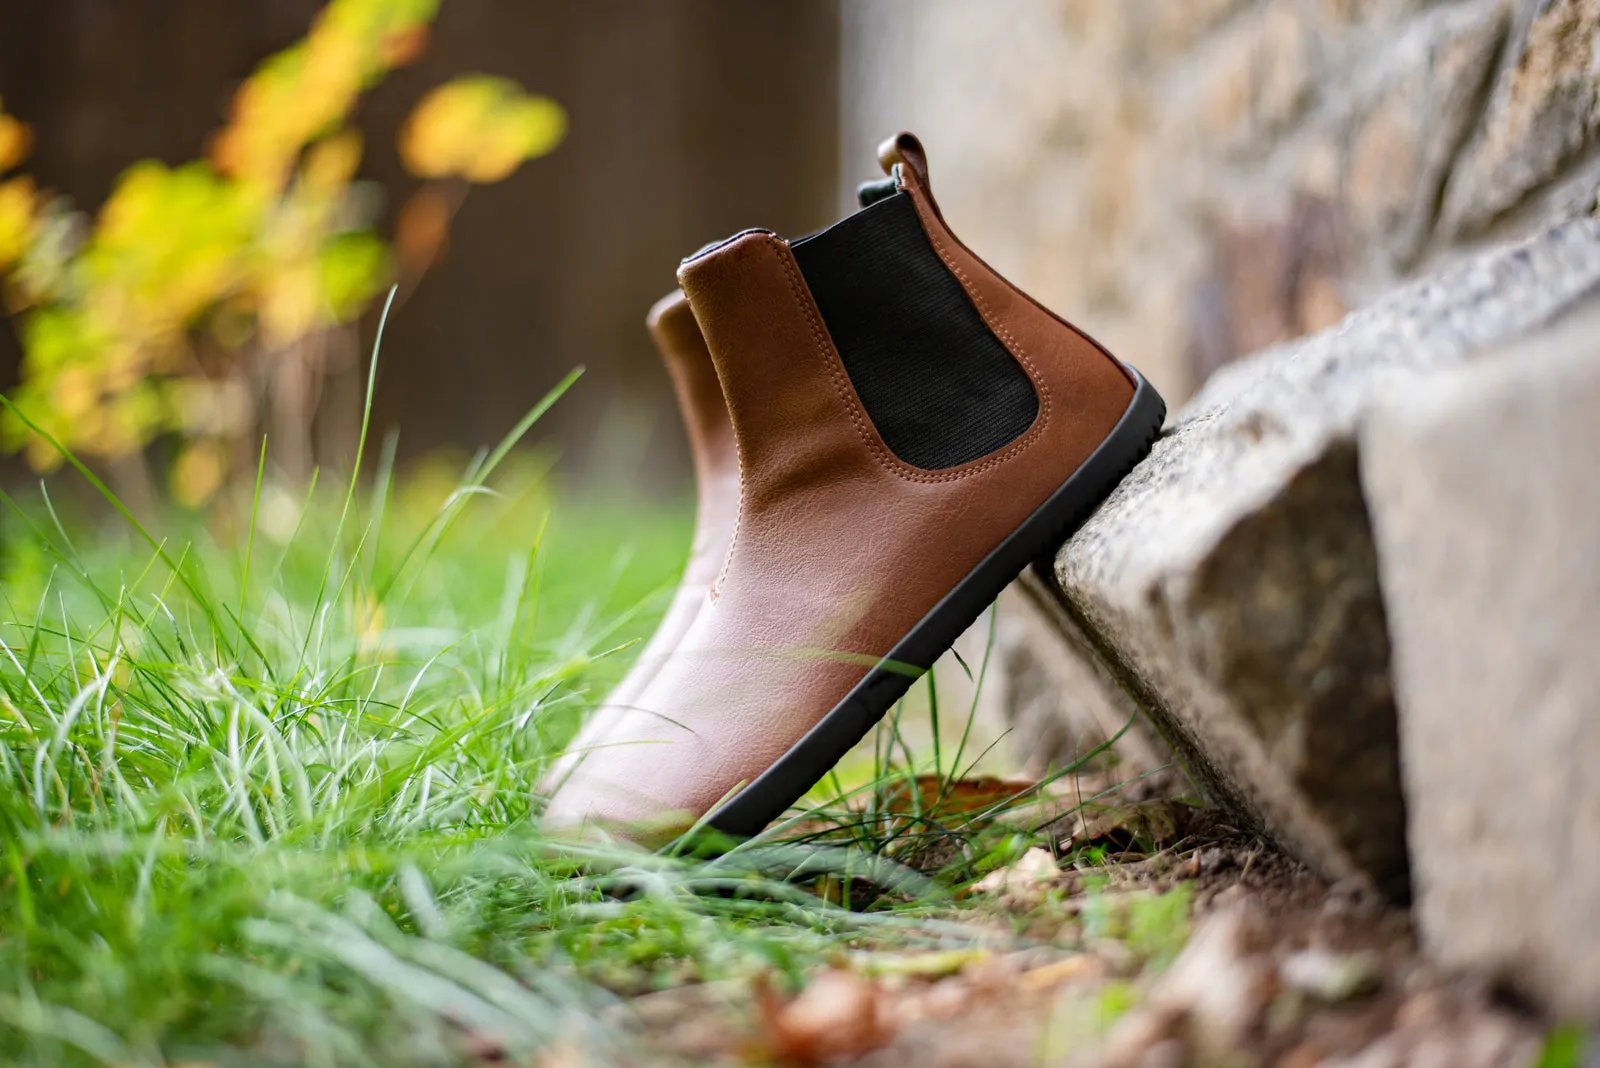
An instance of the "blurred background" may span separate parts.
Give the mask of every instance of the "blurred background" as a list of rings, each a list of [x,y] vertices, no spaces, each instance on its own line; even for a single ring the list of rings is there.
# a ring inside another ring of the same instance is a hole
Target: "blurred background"
[[[750,225],[797,235],[846,211],[882,136],[911,127],[928,143],[940,201],[958,232],[996,266],[1144,370],[1175,404],[1229,359],[1335,323],[1345,313],[1463,251],[1593,207],[1596,173],[1585,139],[1572,140],[1560,56],[1529,121],[1493,122],[1518,49],[1583,5],[1257,0],[1098,2],[1091,0],[590,0],[275,0],[233,5],[199,0],[0,0],[0,272],[6,276],[0,388],[135,497],[168,487],[195,505],[253,466],[263,431],[272,461],[289,477],[349,462],[359,426],[364,358],[388,284],[401,287],[373,403],[374,435],[398,429],[397,462],[494,443],[572,366],[589,372],[529,439],[561,450],[560,471],[592,485],[676,500],[687,487],[686,447],[641,320],[688,251]],[[58,462],[12,418],[7,430],[11,476]]]
[[[642,328],[647,307],[673,287],[677,260],[711,239],[755,224],[793,233],[824,225],[835,211],[839,164],[839,11],[827,0],[781,2],[476,0],[438,7],[402,3],[351,5],[369,37],[408,35],[405,56],[364,78],[338,118],[302,138],[309,153],[337,127],[356,131],[363,150],[348,193],[365,225],[392,241],[388,262],[345,312],[358,332],[317,363],[305,447],[273,433],[273,460],[302,476],[310,463],[348,465],[360,419],[361,371],[384,287],[399,280],[402,292],[384,344],[373,414],[376,435],[398,426],[400,463],[436,452],[492,445],[570,368],[585,364],[588,374],[539,427],[534,439],[562,446],[562,470],[660,495],[681,495],[688,476],[687,456],[664,374]],[[88,231],[130,164],[151,158],[175,168],[198,158],[217,166],[216,134],[240,121],[237,95],[264,60],[305,40],[323,0],[220,4],[205,0],[4,0],[0,10],[0,109],[29,127],[31,150],[19,165],[41,197],[68,197]],[[468,72],[502,77],[559,105],[566,117],[564,137],[503,179],[461,190],[417,174],[398,147],[404,125],[430,91]],[[13,284],[0,341],[0,388],[11,394],[27,376],[28,318],[81,296],[23,293]],[[449,215],[447,236],[404,231],[407,206],[429,184],[441,187]],[[228,474],[254,468],[253,431],[271,430],[269,414],[237,428]],[[234,361],[294,360],[307,338],[343,327],[319,322],[266,346],[284,351]],[[157,357],[140,363],[155,373],[225,377],[234,373],[201,355],[192,371]],[[179,416],[140,433],[170,465],[169,431],[194,436]],[[265,304],[258,296],[221,283],[206,304]],[[200,307],[180,325],[191,335],[213,333],[216,308]],[[252,371],[252,408],[283,385]],[[78,434],[71,444],[94,455],[102,443]],[[103,303],[126,297],[102,284]]]

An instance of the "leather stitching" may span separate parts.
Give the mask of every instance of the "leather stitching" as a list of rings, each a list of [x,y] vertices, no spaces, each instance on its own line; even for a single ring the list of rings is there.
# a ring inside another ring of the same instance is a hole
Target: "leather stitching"
[[[791,255],[785,255],[786,246],[780,238],[768,235],[766,241],[783,268],[796,304],[809,323],[817,350],[858,434],[879,464],[893,474],[907,481],[922,483],[952,482],[979,475],[1008,460],[1042,436],[1048,400],[1041,389],[1041,412],[1030,430],[989,457],[946,471],[931,471],[906,464],[893,455],[870,424],[835,352]],[[1037,389],[1039,385],[1032,364],[1022,361]],[[993,330],[990,318],[980,305],[980,314]],[[1011,352],[1013,343],[1006,346]]]
[[[972,283],[963,269],[949,253],[942,238],[924,220],[924,229],[936,253],[955,276],[974,303],[984,321],[1026,371],[1039,397],[1040,410],[1033,426],[1023,435],[1000,450],[1001,455],[1008,449],[1020,451],[1044,433],[1050,413],[1052,400],[1051,392],[1031,357],[1016,339],[1008,326],[992,313],[982,293]],[[931,210],[918,188],[910,191],[922,217],[924,206]]]
[[[739,475],[739,491],[734,523],[729,542],[722,565],[715,580],[708,589],[708,601],[713,602],[719,599],[724,584],[733,561],[734,551],[738,543],[746,511],[746,487],[748,483],[745,464],[745,450],[740,444],[736,432],[734,439],[736,463]]]
[[[723,562],[716,579],[708,588],[708,599],[712,602],[718,600],[733,560],[734,552],[738,542],[745,514],[745,493],[746,477],[743,450],[736,446],[736,460],[739,471],[740,490],[733,528]]]
[[[1000,450],[1026,448],[1035,435],[1043,436],[1052,400],[1052,394],[1041,373],[1007,326],[991,313],[987,302],[949,252],[943,240],[929,221],[929,216],[943,227],[943,216],[929,192],[925,174],[918,172],[916,183],[908,182],[904,172],[897,164],[892,175],[898,188],[912,197],[925,233],[936,253],[956,278],[975,305],[981,317],[1015,359],[1023,366],[1039,397],[1040,409],[1034,425],[1029,431]],[[1035,303],[1004,279],[999,281],[1028,303]],[[1063,327],[1082,337],[1077,328],[1063,322]]]

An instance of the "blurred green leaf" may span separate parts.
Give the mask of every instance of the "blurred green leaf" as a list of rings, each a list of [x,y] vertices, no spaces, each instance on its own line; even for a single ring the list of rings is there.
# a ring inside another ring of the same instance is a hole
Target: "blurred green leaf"
[[[0,268],[24,343],[23,379],[13,398],[28,418],[77,454],[122,457],[167,433],[193,442],[172,482],[191,503],[198,487],[215,485],[215,458],[249,450],[220,448],[217,437],[254,433],[254,411],[283,402],[267,387],[280,354],[296,349],[313,360],[329,346],[301,343],[355,322],[400,269],[411,282],[437,258],[457,203],[423,190],[412,202],[430,206],[423,248],[413,224],[408,253],[397,258],[371,226],[372,200],[355,185],[363,145],[348,120],[362,92],[423,49],[438,0],[330,0],[302,40],[264,60],[238,90],[226,126],[212,139],[206,159],[173,166],[153,160],[135,163],[123,173],[93,221],[76,217],[38,192],[26,175],[0,182]],[[428,176],[495,182],[560,142],[567,120],[560,106],[502,79],[475,75],[457,79],[429,93],[406,128],[401,147],[414,170]],[[31,463],[44,471],[59,463],[59,454],[9,413],[0,424],[0,445],[27,449]],[[0,173],[26,157],[33,133],[21,120],[0,112]],[[314,409],[289,413],[308,432]],[[236,396],[246,382],[262,393],[254,401]],[[226,413],[196,414],[220,404]]]

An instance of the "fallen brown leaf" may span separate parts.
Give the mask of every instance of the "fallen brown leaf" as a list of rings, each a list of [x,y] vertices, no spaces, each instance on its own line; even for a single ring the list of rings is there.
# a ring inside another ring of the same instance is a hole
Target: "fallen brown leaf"
[[[1038,786],[1034,781],[982,776],[949,781],[939,775],[918,775],[909,783],[899,782],[887,794],[885,807],[891,812],[904,815],[921,814],[941,821],[976,815],[1019,797]]]
[[[850,827],[859,829],[861,818],[871,812],[879,834],[893,836],[917,820],[944,826],[961,826],[984,821],[975,819],[990,810],[1015,800],[1017,809],[1031,811],[1041,804],[1061,802],[1054,794],[1036,797],[1031,793],[1040,785],[1032,780],[980,776],[951,781],[932,773],[894,781],[880,793],[860,792],[847,799],[843,807]],[[856,831],[842,832],[838,816],[801,820],[789,827],[789,836],[799,839],[852,836]],[[818,896],[833,892],[834,887],[822,884]]]
[[[880,986],[850,971],[834,968],[820,973],[796,996],[785,1002],[774,990],[765,976],[758,978],[753,987],[760,1031],[754,1047],[749,1052],[751,1061],[768,1060],[787,1065],[815,1065],[842,1058],[860,1056],[891,1043],[896,1031]]]

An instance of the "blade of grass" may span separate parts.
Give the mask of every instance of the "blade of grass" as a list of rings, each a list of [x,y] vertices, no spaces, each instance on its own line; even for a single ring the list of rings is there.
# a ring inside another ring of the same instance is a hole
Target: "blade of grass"
[[[263,436],[261,442],[253,489],[252,502],[239,594],[239,606],[236,620],[242,641],[255,539],[257,528],[266,454],[267,438]]]
[[[377,590],[375,599],[378,604],[386,603],[395,584],[411,562],[421,553],[420,560],[426,562],[448,526],[460,492],[477,492],[499,464],[542,416],[551,408],[585,372],[581,366],[572,370],[535,404],[502,439],[484,463],[473,465],[466,480],[439,510],[439,514],[417,537],[398,562],[388,578]]]

